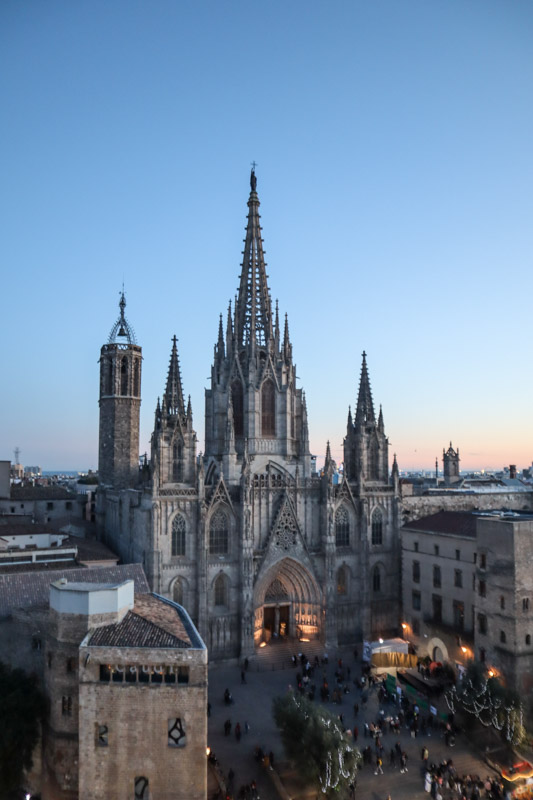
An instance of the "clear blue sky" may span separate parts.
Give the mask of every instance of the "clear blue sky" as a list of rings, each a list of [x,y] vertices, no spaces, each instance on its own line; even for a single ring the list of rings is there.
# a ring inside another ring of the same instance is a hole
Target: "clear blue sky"
[[[63,469],[97,467],[99,351],[116,319],[120,286],[126,284],[128,317],[144,350],[141,449],[148,449],[156,401],[164,386],[173,333],[178,336],[185,394],[190,394],[202,450],[204,401],[218,322],[238,284],[251,161],[255,158],[271,293],[289,315],[294,357],[308,402],[312,451],[321,456],[328,438],[339,460],[349,404],[355,403],[362,350],[366,349],[375,403],[382,402],[387,432],[401,468],[429,466],[450,440],[461,449],[463,467],[530,463],[532,459],[533,119],[533,3],[529,0],[390,0],[232,2],[108,0],[4,0],[0,5],[0,187],[2,291],[1,337],[0,458],[13,458],[13,448],[20,445],[23,463]]]

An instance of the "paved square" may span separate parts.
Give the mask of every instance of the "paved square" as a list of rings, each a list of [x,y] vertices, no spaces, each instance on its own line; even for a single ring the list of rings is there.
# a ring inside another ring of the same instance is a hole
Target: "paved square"
[[[230,768],[235,772],[234,797],[238,799],[240,787],[256,779],[261,800],[278,800],[279,794],[266,770],[254,758],[254,748],[259,745],[265,753],[274,752],[274,768],[282,774],[288,767],[271,710],[273,698],[295,687],[296,669],[289,665],[284,669],[256,672],[256,664],[251,664],[246,676],[246,684],[241,684],[241,666],[212,665],[209,672],[209,698],[212,710],[209,722],[209,745],[218,759],[226,776]],[[422,765],[420,752],[423,745],[428,746],[430,763],[452,758],[458,774],[478,774],[483,778],[492,773],[480,757],[470,750],[464,736],[458,735],[455,748],[446,747],[443,737],[435,732],[428,736],[411,737],[409,730],[404,727],[399,736],[401,746],[408,756],[408,771],[402,775],[398,766],[389,766],[389,754],[398,737],[390,732],[381,738],[385,749],[383,760],[384,775],[374,775],[374,766],[364,766],[358,776],[357,798],[365,800],[385,800],[390,792],[392,800],[426,800],[429,796],[423,789]],[[342,704],[325,703],[325,707],[335,714],[343,714],[345,727],[352,729],[355,724],[359,730],[358,746],[362,749],[373,741],[363,737],[364,723],[376,721],[379,715],[379,706],[376,692],[371,692],[366,706],[362,704],[360,690],[353,688],[350,693],[342,696]],[[316,684],[318,697],[324,672],[330,687],[334,686],[336,664],[331,659],[329,665],[317,668],[312,682]],[[344,660],[345,665],[351,666],[352,677],[360,677],[360,663],[354,664],[353,657]],[[234,701],[230,706],[225,705],[223,696],[226,688],[230,690]],[[232,727],[229,737],[224,734],[224,721],[231,719]],[[315,792],[303,795],[290,792],[289,796],[295,799],[300,797],[315,798]],[[234,734],[237,722],[241,725],[242,734],[239,742]],[[354,717],[353,705],[357,702],[360,708],[358,715]],[[246,722],[250,729],[245,733]]]

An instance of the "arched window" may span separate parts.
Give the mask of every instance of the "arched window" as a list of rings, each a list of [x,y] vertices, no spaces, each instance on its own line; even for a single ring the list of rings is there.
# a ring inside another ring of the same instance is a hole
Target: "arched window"
[[[262,436],[275,436],[275,389],[273,381],[268,378],[263,384],[261,392],[262,431]]]
[[[185,541],[186,525],[184,517],[179,513],[174,519],[172,523],[172,556],[185,556]]]
[[[140,395],[140,362],[136,359],[134,367],[134,386],[133,393],[136,398]]]
[[[210,554],[227,554],[229,550],[229,540],[228,519],[226,514],[223,510],[218,510],[212,516],[209,527],[209,550]]]
[[[383,516],[382,511],[377,507],[372,514],[372,545],[382,545],[383,541]]]
[[[338,569],[337,575],[337,595],[347,595],[347,574],[346,567],[343,566]]]
[[[103,394],[107,396],[113,394],[113,384],[112,380],[113,374],[113,367],[111,359],[105,359],[103,367],[104,379]]]
[[[234,380],[231,385],[231,394],[233,411],[235,436],[243,436],[244,432],[244,417],[243,410],[244,406],[243,399],[243,388],[241,382],[238,380]]]
[[[173,445],[173,458],[172,477],[174,482],[183,482],[183,472],[182,451],[182,447],[181,443]]]
[[[531,635],[529,634],[527,634],[525,638],[525,644],[529,646],[531,643]]]
[[[172,589],[172,593],[173,601],[180,605],[184,605],[184,589],[182,581],[178,578],[174,583]]]
[[[335,529],[336,545],[340,547],[349,545],[349,520],[347,511],[345,507],[341,506],[337,511],[335,515]]]
[[[226,577],[224,574],[220,574],[217,578],[214,585],[214,605],[219,607],[228,605],[228,582]]]
[[[128,396],[128,362],[126,357],[123,357],[121,361],[121,396]]]
[[[369,480],[378,480],[379,476],[379,451],[378,444],[376,440],[372,440],[370,444],[369,461]]]
[[[134,800],[150,800],[149,779],[143,776],[141,777],[135,777],[134,782]]]
[[[381,593],[381,572],[379,566],[375,566],[373,570],[372,575],[372,588],[374,593]]]

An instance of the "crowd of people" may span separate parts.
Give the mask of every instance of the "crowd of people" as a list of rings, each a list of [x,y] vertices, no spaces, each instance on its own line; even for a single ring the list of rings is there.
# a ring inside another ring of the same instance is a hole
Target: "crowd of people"
[[[458,775],[451,757],[437,764],[430,760],[431,737],[440,737],[448,748],[454,747],[456,733],[453,714],[442,720],[432,713],[422,713],[416,702],[410,702],[404,693],[389,693],[384,677],[372,675],[369,665],[359,662],[355,651],[355,668],[344,664],[341,658],[336,661],[332,678],[328,655],[314,657],[311,662],[303,652],[292,655],[291,664],[296,671],[294,688],[313,701],[317,699],[317,687],[321,702],[347,706],[338,712],[340,722],[347,735],[356,743],[359,738],[359,724],[364,738],[359,743],[362,756],[361,770],[372,771],[377,787],[381,782],[379,776],[393,772],[402,776],[411,770],[416,775],[420,772],[420,786],[432,800],[507,800],[511,797],[497,776],[481,778],[477,775]],[[241,786],[238,790],[233,786],[234,776],[231,769],[227,779],[228,797],[237,800],[256,800],[259,796],[255,782]],[[229,717],[224,724],[224,734],[229,737],[233,731],[237,743],[250,729],[248,723],[233,725]],[[263,768],[272,768],[274,764],[274,753],[265,751],[257,744],[253,752],[256,760]],[[414,760],[413,748],[406,743],[410,741],[419,744],[420,763],[410,763],[407,749]],[[358,796],[355,780],[348,790],[350,799]],[[231,693],[226,688],[223,700],[225,705],[233,704]],[[247,662],[241,666],[241,683],[246,683]],[[375,709],[374,703],[367,703],[373,696],[377,701],[377,714],[369,715],[370,708]],[[353,710],[353,726],[344,720],[351,716]],[[360,707],[364,713],[364,719],[359,720]],[[352,677],[352,670],[358,674]],[[406,741],[405,732],[410,735]],[[386,800],[393,800],[389,794]]]

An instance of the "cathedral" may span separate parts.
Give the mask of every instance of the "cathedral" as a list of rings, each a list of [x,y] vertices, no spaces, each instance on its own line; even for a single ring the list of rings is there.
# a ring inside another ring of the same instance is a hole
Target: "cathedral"
[[[139,467],[139,426],[142,350],[125,315],[125,298],[121,295],[119,316],[100,357],[100,397],[98,522],[104,538],[125,562],[142,563],[152,590],[185,605],[208,646],[211,660],[250,656],[262,643],[285,637],[321,640],[328,648],[397,633],[399,622],[400,570],[398,469],[395,458],[391,472],[382,410],[376,417],[365,353],[363,353],[358,395],[353,414],[348,411],[343,474],[336,473],[328,443],[324,468],[318,475],[310,449],[305,393],[297,385],[287,315],[281,324],[277,303],[273,311],[266,273],[255,171],[251,172],[245,245],[238,296],[228,310],[225,327],[221,315],[209,386],[205,393],[205,453],[198,455],[190,399],[186,404],[175,336],[173,340],[165,389],[155,408],[150,461]]]

